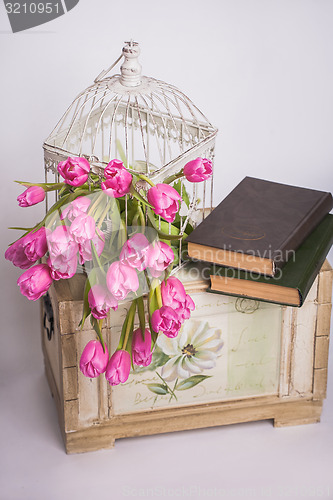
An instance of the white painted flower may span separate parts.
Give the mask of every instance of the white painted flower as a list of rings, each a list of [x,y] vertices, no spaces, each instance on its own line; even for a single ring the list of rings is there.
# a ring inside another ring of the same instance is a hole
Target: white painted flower
[[[183,325],[179,335],[175,338],[169,338],[163,335],[159,336],[157,343],[160,349],[167,355],[171,357],[162,368],[162,377],[167,381],[171,381],[177,378],[185,379],[193,375],[202,373],[204,370],[214,368],[216,364],[216,360],[223,345],[223,340],[220,338],[222,333],[220,329],[210,327],[208,323],[204,321],[188,320]]]

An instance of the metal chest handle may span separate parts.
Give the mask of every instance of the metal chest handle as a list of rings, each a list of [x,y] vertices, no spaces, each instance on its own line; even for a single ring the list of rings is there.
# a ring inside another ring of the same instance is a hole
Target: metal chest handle
[[[43,321],[44,330],[45,329],[46,331],[49,342],[52,338],[53,333],[54,335],[54,318],[53,309],[50,297],[48,293],[43,297],[44,314]],[[46,320],[48,320],[49,326],[46,326]]]

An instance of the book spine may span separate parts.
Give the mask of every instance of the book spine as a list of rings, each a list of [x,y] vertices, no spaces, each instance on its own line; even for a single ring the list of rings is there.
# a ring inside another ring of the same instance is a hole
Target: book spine
[[[323,197],[311,211],[305,215],[300,225],[297,226],[292,234],[284,242],[279,250],[279,258],[274,258],[274,268],[277,269],[282,267],[287,261],[290,256],[287,255],[291,251],[296,251],[301,244],[324,218],[329,213],[333,206],[333,199],[331,193],[326,193]]]
[[[308,293],[315,279],[321,268],[332,245],[333,241],[333,234],[332,229],[330,226],[326,234],[326,237],[318,248],[315,254],[311,260],[307,262],[306,270],[304,268],[303,279],[299,284],[298,289],[300,295],[301,301],[300,306],[303,304],[304,300]]]

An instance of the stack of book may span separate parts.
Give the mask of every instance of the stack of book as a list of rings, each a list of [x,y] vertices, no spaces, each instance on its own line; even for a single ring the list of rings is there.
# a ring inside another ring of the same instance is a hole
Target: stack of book
[[[333,243],[333,215],[328,214],[333,206],[332,194],[325,192],[292,186],[254,178],[246,177],[212,212],[187,238],[189,257],[212,264],[210,270],[211,286],[209,291],[301,307]]]

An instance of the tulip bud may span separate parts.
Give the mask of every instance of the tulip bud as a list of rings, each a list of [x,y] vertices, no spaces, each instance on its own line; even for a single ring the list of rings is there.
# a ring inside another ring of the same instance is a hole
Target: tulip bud
[[[110,266],[107,272],[106,278],[107,286],[112,295],[118,300],[123,300],[127,297],[128,293],[137,291],[139,287],[139,281],[138,276],[135,269],[119,261],[114,261]]]
[[[174,277],[169,277],[166,282],[163,280],[161,287],[161,292],[163,305],[170,307],[177,312],[182,309],[184,303],[186,299],[186,294],[184,286],[178,278]]]
[[[188,181],[194,183],[201,182],[210,178],[213,171],[212,164],[211,160],[204,158],[199,157],[191,161],[186,164],[183,170],[184,175]]]
[[[182,322],[189,318],[191,313],[195,308],[195,304],[190,296],[186,294],[184,286],[178,278],[174,277],[169,277],[166,282],[164,281],[161,285],[161,293],[163,305],[166,306],[171,307],[178,316],[179,321]]]
[[[82,157],[69,157],[67,160],[59,163],[57,169],[60,175],[64,178],[64,182],[72,186],[77,187],[83,185],[87,181],[90,170],[90,166],[88,161]]]
[[[50,232],[43,227],[34,232],[32,232],[21,238],[11,245],[5,252],[5,258],[10,261],[16,266],[22,269],[26,269],[32,266],[32,264],[44,256],[47,250],[47,236]]]
[[[152,358],[151,343],[151,333],[149,329],[145,329],[145,337],[143,341],[141,329],[140,328],[133,331],[132,346],[132,354],[133,364],[143,366],[148,366],[151,362]]]
[[[27,189],[20,195],[17,198],[18,203],[20,207],[26,207],[34,205],[44,200],[45,198],[45,192],[43,188],[39,186],[32,186]]]
[[[143,234],[139,233],[133,236],[126,241],[121,251],[120,256],[120,261],[139,271],[145,270],[147,266],[147,252],[149,248],[149,243],[147,238]]]
[[[128,193],[129,193],[132,180],[132,176],[124,166],[120,160],[115,159],[110,161],[104,171],[105,181],[101,183],[101,187],[104,192],[109,196],[115,198],[121,197]]]
[[[174,188],[167,184],[156,184],[156,186],[150,188],[147,193],[147,197],[148,201],[154,208],[154,212],[164,218],[168,222],[173,222],[177,213],[179,209],[179,200],[181,200],[181,196]]]
[[[151,323],[154,331],[158,333],[160,331],[170,338],[173,338],[177,336],[181,327],[181,320],[179,316],[171,307],[167,306],[163,306],[152,314]]]
[[[74,240],[79,244],[84,244],[88,239],[88,241],[92,240],[96,233],[96,226],[95,221],[93,217],[84,213],[82,213],[75,218],[72,223],[69,229],[72,236]]]
[[[118,308],[118,303],[116,299],[112,296],[106,288],[101,285],[96,284],[89,290],[88,295],[88,300],[92,315],[98,320],[106,318],[111,307],[115,310]]]
[[[38,264],[27,270],[18,278],[17,283],[19,285],[21,293],[26,296],[30,300],[36,300],[46,293],[52,283],[52,278],[50,274],[50,268],[45,264]]]
[[[160,241],[156,241],[154,245],[150,245],[147,254],[147,266],[151,275],[156,278],[160,277],[161,275],[166,269],[174,260],[174,254],[172,249],[169,245],[164,242]]]
[[[131,366],[131,360],[130,355],[127,351],[123,350],[117,350],[111,357],[108,363],[106,370],[105,376],[110,385],[114,386],[127,381],[130,372]]]
[[[106,345],[104,353],[103,348],[99,341],[94,340],[89,342],[85,347],[82,353],[80,361],[80,370],[86,377],[93,378],[97,377],[101,374],[105,372],[109,359],[108,351]]]
[[[94,245],[97,255],[100,256],[103,252],[105,241],[105,237],[102,231],[96,228],[96,232],[94,237],[90,240],[86,239],[83,243],[79,243],[79,261],[81,265],[87,261],[91,261],[93,257],[92,256],[92,244]]]
[[[91,199],[89,197],[85,196],[79,196],[81,197],[77,197],[74,201],[70,203],[61,210],[61,217],[60,217],[62,220],[66,218],[66,216],[69,221],[73,222],[74,219],[80,215],[84,214],[82,213],[87,213],[87,211],[91,203]]]

